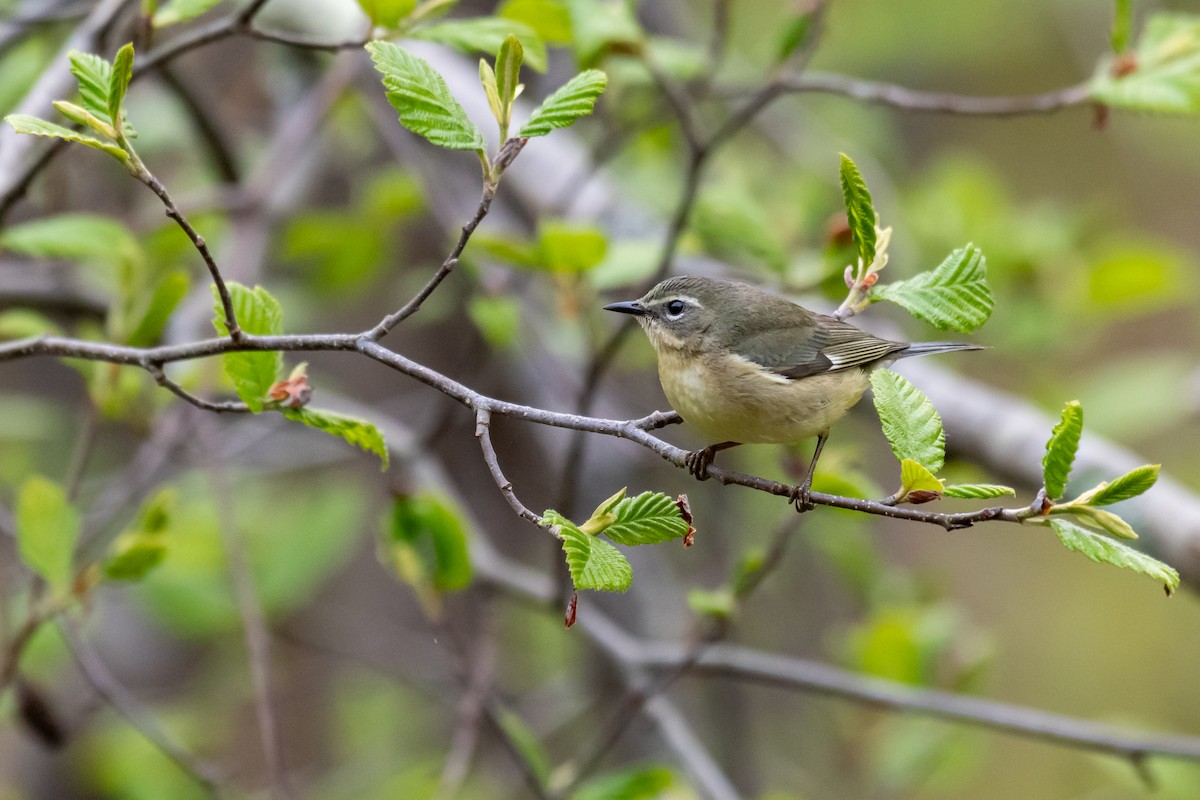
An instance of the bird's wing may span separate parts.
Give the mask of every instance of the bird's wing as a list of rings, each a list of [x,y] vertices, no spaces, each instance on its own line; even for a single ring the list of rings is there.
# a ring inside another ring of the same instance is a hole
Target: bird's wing
[[[867,365],[905,348],[906,344],[881,339],[839,320],[826,316],[813,314],[804,325],[793,325],[755,332],[743,338],[733,350],[735,354],[752,361],[779,375],[793,379]]]

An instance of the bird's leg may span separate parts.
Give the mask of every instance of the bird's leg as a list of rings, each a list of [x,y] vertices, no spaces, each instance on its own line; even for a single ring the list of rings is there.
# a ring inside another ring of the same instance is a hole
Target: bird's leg
[[[797,512],[802,513],[815,507],[809,496],[817,462],[828,436],[828,432],[821,432],[818,437],[813,456],[805,476],[801,483],[794,487],[789,496],[789,502],[795,504]]]
[[[702,481],[708,479],[707,468],[714,461],[716,452],[733,447],[738,446],[740,442],[727,441],[689,452],[685,457],[684,463],[689,472],[696,478]]]

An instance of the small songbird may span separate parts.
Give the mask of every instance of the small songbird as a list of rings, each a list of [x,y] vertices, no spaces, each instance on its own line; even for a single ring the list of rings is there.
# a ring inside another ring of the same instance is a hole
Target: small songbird
[[[688,422],[716,443],[690,453],[686,463],[692,474],[703,481],[717,451],[745,443],[794,443],[817,435],[816,449],[804,480],[795,488],[791,498],[801,510],[807,507],[813,472],[831,426],[859,401],[869,384],[869,372],[901,358],[959,350],[984,349],[977,345],[947,342],[909,344],[878,338],[834,317],[814,313],[783,298],[743,283],[680,275],[657,284],[638,300],[609,304],[604,309],[636,316],[657,354],[660,381],[670,405]]]

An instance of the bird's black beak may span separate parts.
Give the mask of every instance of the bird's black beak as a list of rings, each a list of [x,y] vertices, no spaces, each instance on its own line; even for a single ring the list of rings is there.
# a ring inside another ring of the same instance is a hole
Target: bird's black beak
[[[637,300],[632,301],[626,301],[614,303],[604,306],[605,310],[638,316],[643,316],[647,314],[646,310]]]

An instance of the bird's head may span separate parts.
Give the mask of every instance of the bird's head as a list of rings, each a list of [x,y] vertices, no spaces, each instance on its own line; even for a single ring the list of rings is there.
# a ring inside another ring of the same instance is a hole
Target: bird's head
[[[606,310],[635,315],[656,349],[699,350],[704,346],[706,336],[721,318],[734,311],[729,305],[736,305],[736,284],[702,277],[680,276],[662,281],[637,300],[614,303],[604,306]]]

